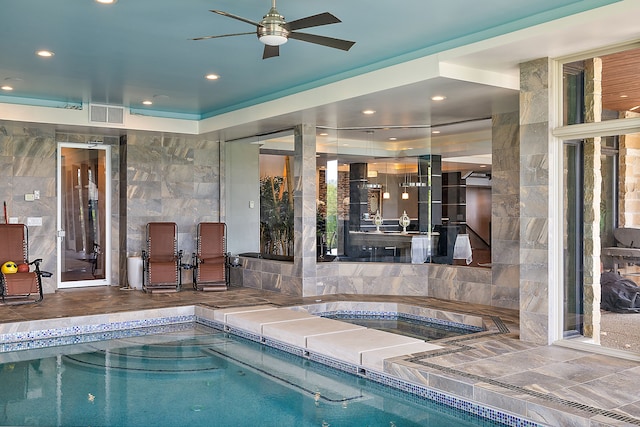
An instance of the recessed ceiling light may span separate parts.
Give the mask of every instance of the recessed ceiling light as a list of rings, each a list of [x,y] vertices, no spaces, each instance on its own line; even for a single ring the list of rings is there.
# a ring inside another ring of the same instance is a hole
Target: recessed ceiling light
[[[395,137],[389,137],[389,140],[391,141],[395,141],[398,139]]]
[[[375,114],[376,111],[375,110],[367,109],[368,110],[363,110],[362,113],[366,115],[370,115]]]
[[[438,134],[442,132],[438,130],[434,130],[433,129],[432,134]]]
[[[619,96],[621,97],[619,98],[628,98],[628,95],[624,94]]]
[[[37,55],[41,57],[52,57],[54,56],[54,52],[46,50],[40,50],[36,52]]]
[[[446,97],[441,95],[436,95],[431,97],[431,100],[436,101],[441,101],[445,99],[446,99]]]
[[[105,4],[114,4],[118,1],[116,0],[94,0],[98,3]]]
[[[141,102],[143,103],[141,104],[146,105],[151,105],[154,103],[150,100],[145,100]]]
[[[7,91],[12,91],[13,89],[13,87],[12,86],[4,85],[0,87],[0,89]]]
[[[216,80],[220,78],[220,76],[216,74],[207,74],[205,77],[206,79],[211,80]]]
[[[325,132],[321,133],[320,132],[319,136],[328,136],[329,134]]]

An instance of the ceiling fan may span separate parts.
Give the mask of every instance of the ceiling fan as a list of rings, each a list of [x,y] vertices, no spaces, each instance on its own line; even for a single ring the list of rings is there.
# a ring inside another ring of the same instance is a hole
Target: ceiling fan
[[[272,0],[272,7],[259,23],[227,12],[216,10],[210,10],[211,12],[238,20],[256,26],[256,32],[249,32],[199,37],[190,40],[200,40],[252,34],[257,34],[258,38],[265,46],[263,54],[263,59],[279,56],[279,46],[287,42],[289,38],[347,51],[353,46],[355,42],[318,35],[297,32],[297,30],[341,22],[338,18],[327,12],[295,20],[287,23],[284,18],[276,9],[276,1]]]

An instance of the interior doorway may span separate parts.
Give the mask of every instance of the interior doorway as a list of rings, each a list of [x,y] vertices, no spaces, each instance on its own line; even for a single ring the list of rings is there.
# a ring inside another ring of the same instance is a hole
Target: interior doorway
[[[57,221],[58,239],[57,238],[58,280],[59,288],[109,285],[110,245],[110,217],[111,213],[110,198],[110,146],[94,144],[58,143],[57,191],[58,209]]]

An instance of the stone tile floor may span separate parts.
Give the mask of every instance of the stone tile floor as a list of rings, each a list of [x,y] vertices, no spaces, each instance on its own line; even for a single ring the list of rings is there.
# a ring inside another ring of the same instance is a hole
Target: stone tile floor
[[[444,349],[397,358],[388,367],[389,373],[410,381],[422,383],[437,390],[505,410],[548,425],[603,426],[640,425],[640,362],[555,346],[538,346],[518,340],[518,311],[438,300],[426,297],[409,297],[346,295],[328,295],[320,297],[301,298],[284,296],[276,293],[246,288],[232,288],[225,292],[196,292],[187,287],[178,293],[147,294],[136,290],[122,290],[116,287],[100,287],[63,290],[45,296],[44,301],[36,305],[0,306],[0,323],[5,323],[198,304],[218,308],[264,304],[287,306],[313,303],[317,300],[384,301],[404,303],[484,316],[487,322],[495,322],[502,332],[484,333],[445,340]]]

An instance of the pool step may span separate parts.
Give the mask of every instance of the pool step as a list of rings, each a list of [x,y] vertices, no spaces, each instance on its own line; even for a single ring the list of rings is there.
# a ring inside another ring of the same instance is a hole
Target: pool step
[[[197,338],[175,343],[170,342],[139,345],[65,356],[64,360],[68,364],[86,369],[111,370],[118,370],[145,373],[153,372],[158,373],[172,373],[202,371],[214,371],[224,367],[225,361],[211,355],[204,351],[210,346],[228,341],[227,339],[221,339],[217,334],[210,338]],[[184,347],[185,342],[191,346]]]

